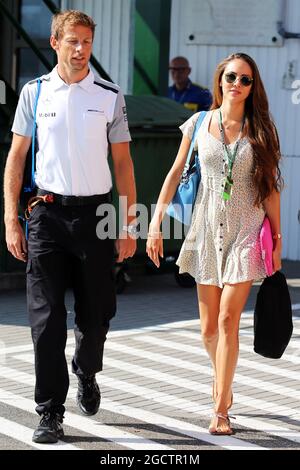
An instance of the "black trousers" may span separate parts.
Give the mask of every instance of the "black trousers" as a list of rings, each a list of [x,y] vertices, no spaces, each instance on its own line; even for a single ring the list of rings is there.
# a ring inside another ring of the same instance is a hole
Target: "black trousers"
[[[114,250],[114,240],[108,238],[104,240],[97,239],[96,226],[100,219],[96,214],[97,205],[65,207],[54,203],[40,203],[32,211],[29,221],[27,278],[27,293],[29,317],[34,347],[36,380],[35,393],[36,411],[40,414],[46,411],[64,412],[64,407],[69,385],[69,380],[65,350],[67,335],[65,296],[66,290],[70,285],[73,289],[75,301],[75,336],[76,344],[72,364],[73,373],[80,375],[93,375],[102,369],[103,350],[110,319],[114,316],[116,309],[115,289],[113,268]]]

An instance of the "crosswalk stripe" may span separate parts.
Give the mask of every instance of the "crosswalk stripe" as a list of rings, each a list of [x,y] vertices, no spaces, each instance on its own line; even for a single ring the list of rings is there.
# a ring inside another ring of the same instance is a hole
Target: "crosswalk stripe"
[[[108,366],[125,371],[130,369],[130,372],[146,377],[154,378],[152,379],[165,382],[172,384],[191,390],[204,393],[211,396],[211,387],[204,384],[199,384],[199,381],[190,380],[185,377],[184,378],[165,372],[160,372],[153,369],[139,366],[132,363],[110,358],[107,354],[104,362],[105,366]],[[291,388],[273,384],[269,382],[265,382],[261,380],[250,378],[238,374],[234,383],[242,383],[245,385],[251,386],[254,388],[259,388],[269,392],[280,394],[284,396],[299,399],[299,391],[295,390]],[[235,402],[242,404],[246,403],[249,404],[250,396],[235,392]],[[208,366],[205,373],[211,376],[211,370]]]
[[[296,340],[291,339],[288,345],[288,349],[289,351],[292,347],[292,349],[296,349],[299,350],[300,348],[300,339],[294,339]]]
[[[204,429],[186,422],[180,421],[145,410],[130,407],[127,405],[118,404],[117,402],[109,402],[109,405],[107,404],[108,400],[104,399],[103,403],[103,407],[112,411],[138,418],[147,422],[178,431],[190,436],[233,450],[233,447],[224,445],[228,442],[229,437],[224,437],[225,442],[220,441],[221,436],[208,436],[206,429]],[[262,420],[244,417],[245,416],[236,415],[239,424],[247,428],[258,430],[267,434],[286,439],[295,442],[300,442],[299,437],[299,433],[291,430],[291,429],[268,422]],[[256,450],[263,449],[263,447],[253,445],[245,441],[245,445],[248,449],[250,444],[250,449]],[[235,449],[244,449],[236,441],[235,443]],[[207,435],[200,435],[205,431]]]
[[[107,347],[108,350],[121,351],[125,354],[128,354],[136,357],[148,359],[153,362],[156,362],[160,364],[168,364],[177,368],[188,370],[206,375],[212,376],[212,369],[210,366],[206,366],[192,362],[187,361],[151,351],[147,351],[137,348],[130,347],[126,345],[111,342]],[[260,389],[265,391],[269,391],[271,390],[277,393],[293,398],[299,398],[299,392],[289,387],[267,381],[254,378],[243,375],[238,372],[235,375],[235,383],[238,383]],[[106,361],[109,357],[106,353],[104,361]],[[206,393],[211,394],[211,391]],[[171,333],[175,335],[175,332]]]
[[[201,349],[200,345],[199,343],[199,347],[183,344],[177,343],[160,338],[147,336],[148,335],[142,335],[137,337],[133,337],[134,341],[151,344],[157,346],[164,347],[175,350],[179,351],[188,352],[193,355],[202,356],[207,355],[205,351]],[[296,380],[300,380],[300,372],[294,370],[291,377],[291,371],[287,369],[283,369],[279,367],[264,363],[256,361],[251,361],[247,359],[239,357],[239,366],[241,366],[270,374],[272,374],[287,378],[292,378]]]
[[[25,345],[11,346],[5,347],[0,349],[0,354],[5,354],[16,353],[24,351],[32,351],[33,349],[33,345],[31,344],[23,344]],[[2,326],[1,327],[2,329]]]
[[[124,391],[138,396],[145,397],[150,400],[170,406],[178,409],[187,411],[199,415],[208,417],[209,412],[207,405],[202,405],[184,399],[180,399],[172,394],[168,394],[138,385],[132,384],[130,382],[118,380],[110,377],[105,374],[101,373],[101,383],[108,386],[108,387]],[[246,402],[247,406],[253,406],[260,409],[266,410],[271,407],[272,408],[272,413],[283,412],[287,415],[295,414],[293,410],[284,406],[276,407],[276,404],[271,403],[271,406],[267,402],[246,396]],[[295,432],[293,433],[287,428],[279,427],[276,431],[279,437],[282,433],[284,438],[296,442],[300,442],[300,433]],[[255,420],[251,419],[252,424],[257,421],[257,425],[253,427],[258,429],[265,430],[266,423],[263,423],[259,420]],[[33,363],[33,356],[26,355],[23,360]],[[199,384],[199,392],[206,387]],[[129,363],[126,369],[128,372]],[[247,422],[244,418],[242,422]],[[291,436],[291,438],[285,437],[287,436]]]
[[[0,417],[0,433],[23,443],[40,450],[55,450],[53,451],[62,450],[80,450],[79,448],[73,445],[60,441],[56,443],[50,444],[39,444],[32,441],[33,430],[27,427],[10,420]]]
[[[112,426],[105,425],[100,422],[93,419],[77,415],[66,411],[65,416],[64,424],[101,438],[135,450],[173,450],[172,448],[128,432],[124,431]],[[24,410],[25,411],[35,414],[32,401],[27,399],[19,397],[0,388],[0,401]],[[25,373],[17,374],[17,370],[6,367],[0,366],[0,375],[4,376],[13,380],[29,385],[34,386],[35,379],[33,375]],[[72,390],[74,397],[76,394],[76,389]]]
[[[111,344],[110,343],[109,349],[117,350],[117,351],[121,350],[125,353],[139,357],[141,357],[152,360],[152,361],[164,364],[168,363],[177,367],[183,368],[211,376],[212,375],[212,371],[210,367],[192,363],[172,358],[168,356],[132,348],[125,345]],[[267,391],[271,391],[285,396],[298,399],[299,395],[299,392],[289,387],[283,386],[280,384],[274,384],[270,382],[245,376],[239,373],[235,373],[235,383],[238,383]],[[106,354],[104,361],[105,365],[111,365],[112,367],[121,368],[126,371],[143,370],[140,375],[147,375],[147,370],[151,370],[148,368],[146,369],[138,368],[134,364],[116,360],[110,358]],[[178,376],[172,376],[172,383],[182,386],[182,387],[200,391],[198,383],[184,379],[181,380]],[[242,394],[235,394],[235,402],[243,404],[245,403],[249,404],[251,398]],[[154,371],[152,378],[157,378],[157,380],[162,380],[166,381],[168,374],[156,372]],[[209,395],[211,394],[211,388],[201,383],[201,391]],[[26,359],[23,355],[13,356],[21,360]],[[72,351],[67,349],[66,352],[71,355]],[[28,357],[27,362],[32,360]],[[265,404],[263,404],[264,408],[265,410]]]
[[[203,405],[199,405],[183,398],[178,397],[174,395],[165,393],[164,392],[138,385],[133,384],[110,377],[105,374],[101,373],[101,383],[124,391],[126,392],[145,397],[158,403],[168,404],[172,404],[172,406],[178,408],[182,410],[187,410],[195,412],[199,411],[199,406],[207,415],[208,407]],[[33,355],[29,354],[24,354],[21,359],[25,362],[34,363]],[[11,376],[12,380],[14,376],[7,372],[7,377]],[[2,374],[1,369],[3,370],[3,366],[0,369],[0,374]]]
[[[241,318],[240,323],[245,325],[246,326],[253,326],[254,320],[254,312],[251,313],[246,315],[242,314]],[[298,316],[293,315],[292,317],[292,321],[295,326],[295,327],[299,327],[300,321],[300,317]]]
[[[296,311],[300,310],[300,303],[293,303],[292,305],[291,303],[291,308],[293,312]],[[253,313],[254,309],[250,310],[247,310],[242,313],[242,317],[245,316],[253,316]],[[299,317],[296,317],[296,319],[299,319]]]
[[[247,449],[262,450],[266,448],[229,436],[212,436],[208,434],[206,429],[188,423],[151,412],[130,407],[126,405],[121,405],[117,402],[103,399],[101,407],[110,411],[115,412],[159,426],[165,429],[173,430],[179,433],[228,449],[234,450],[238,449],[243,450]],[[24,410],[34,414],[31,401],[7,391],[0,389],[0,401]],[[22,377],[19,373],[18,381],[26,384],[34,382],[34,377],[27,373],[23,373]],[[91,430],[92,418],[81,418],[81,420],[87,420],[89,425],[87,432],[90,434],[99,435],[96,431],[101,424],[97,421],[93,421],[98,428]],[[66,412],[65,424],[86,431],[80,426],[75,425],[74,421],[70,422],[70,416],[77,416],[70,413]],[[0,367],[0,374],[5,373],[13,379],[16,375],[14,369],[6,368],[2,371]],[[154,450],[174,450],[170,447],[161,445],[154,443]],[[70,395],[75,398],[76,390],[70,386]],[[106,426],[108,434],[111,426]],[[110,440],[106,433],[105,439]],[[148,447],[141,447],[146,451]],[[124,445],[123,441],[118,443]]]
[[[164,382],[182,387],[187,389],[205,393],[209,395],[211,394],[211,387],[197,382],[186,379],[187,378],[181,379],[174,375],[168,373],[156,371],[148,367],[143,367],[130,363],[106,357],[106,364],[117,369],[128,371],[130,367],[130,372],[140,376],[151,378],[155,380]],[[275,414],[279,407],[273,402],[268,402],[239,393],[235,393],[235,402],[242,404],[247,404],[247,406],[263,410],[271,409]],[[292,408],[281,405],[279,409],[289,415],[293,415],[296,413]],[[300,439],[300,432],[299,437]]]
[[[124,431],[112,426],[103,424],[97,420],[83,417],[66,411],[66,424],[92,435],[100,437],[104,439],[134,450],[163,450],[161,451],[175,450],[170,446],[164,445],[138,435]]]
[[[140,409],[121,404],[104,399],[102,407],[108,410],[129,416],[151,424],[189,436],[205,442],[219,446],[229,450],[265,450],[266,448],[255,444],[228,436],[214,436],[209,434],[206,428],[165,416],[144,409]]]
[[[293,335],[300,334],[300,331],[299,318],[293,318]],[[254,319],[248,318],[243,318],[245,319],[241,320],[240,325],[242,327],[248,326],[253,327],[254,323]]]
[[[201,339],[199,334],[195,332],[179,331],[174,331],[173,334],[175,335],[200,341]],[[281,359],[295,364],[300,364],[300,357],[296,356],[297,355],[287,353],[285,352]],[[254,352],[253,347],[253,345],[248,345],[241,342],[240,341],[239,348],[241,351],[253,353]],[[299,352],[300,354],[300,340],[298,343]],[[253,333],[251,336],[253,337]]]
[[[143,333],[167,330],[171,328],[176,330],[176,328],[180,329],[184,327],[195,326],[200,326],[199,318],[191,320],[183,320],[175,322],[164,323],[159,325],[154,325],[143,327],[129,329],[119,330],[110,330],[108,334],[108,339],[121,338],[119,337],[139,335]],[[33,350],[32,344],[23,344],[25,345],[9,346],[0,349],[0,356],[3,354],[8,354],[29,351]],[[246,319],[245,325],[253,326],[253,310],[243,312],[241,320],[241,326]],[[300,318],[295,316],[293,318],[293,322],[296,328],[300,323]],[[300,304],[292,304],[292,310],[300,310]],[[73,337],[69,337],[67,343],[69,345],[73,345],[75,341]],[[11,326],[6,326],[9,328]]]

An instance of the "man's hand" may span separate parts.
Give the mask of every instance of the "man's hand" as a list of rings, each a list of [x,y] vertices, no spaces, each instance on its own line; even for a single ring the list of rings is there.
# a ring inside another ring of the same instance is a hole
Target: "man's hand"
[[[137,243],[135,238],[131,235],[126,232],[122,231],[120,235],[120,238],[117,239],[115,244],[118,255],[117,262],[119,263],[123,261],[123,260],[134,256],[136,249]]]
[[[13,134],[12,144],[7,158],[4,175],[4,204],[5,202],[4,218],[6,229],[6,241],[8,250],[16,259],[25,262],[27,258],[27,246],[26,239],[18,218],[18,202],[21,189],[27,152],[30,146],[31,141],[31,137],[23,136],[17,134]]]
[[[24,262],[27,260],[27,244],[24,233],[19,221],[12,221],[6,223],[6,240],[8,251],[17,259]]]
[[[133,213],[129,214],[128,211],[132,211],[136,204],[136,191],[133,166],[132,160],[130,155],[129,142],[123,142],[111,144],[111,149],[114,167],[115,179],[117,189],[119,196],[122,196],[121,201],[121,209],[123,214],[128,216],[123,221],[124,224],[131,224],[134,218]],[[121,231],[119,237],[116,241],[116,250],[118,254],[117,262],[121,262],[125,259],[133,256],[136,250],[136,240],[135,236],[125,231]],[[123,206],[124,198],[126,202]]]

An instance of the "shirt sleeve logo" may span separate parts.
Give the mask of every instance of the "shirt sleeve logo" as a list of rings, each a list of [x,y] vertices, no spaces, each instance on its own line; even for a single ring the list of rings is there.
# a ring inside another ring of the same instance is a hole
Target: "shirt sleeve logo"
[[[5,82],[1,80],[0,81],[0,104],[6,104],[6,89]]]
[[[88,109],[87,112],[89,113],[93,113],[104,114],[104,111],[103,110],[93,109]]]

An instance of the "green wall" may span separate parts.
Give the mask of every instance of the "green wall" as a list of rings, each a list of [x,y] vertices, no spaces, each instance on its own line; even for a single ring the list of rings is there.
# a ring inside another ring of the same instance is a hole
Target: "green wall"
[[[168,83],[169,42],[170,32],[170,22],[171,0],[136,0],[135,25],[135,60],[134,75],[133,94],[138,95],[151,94],[166,95]]]

